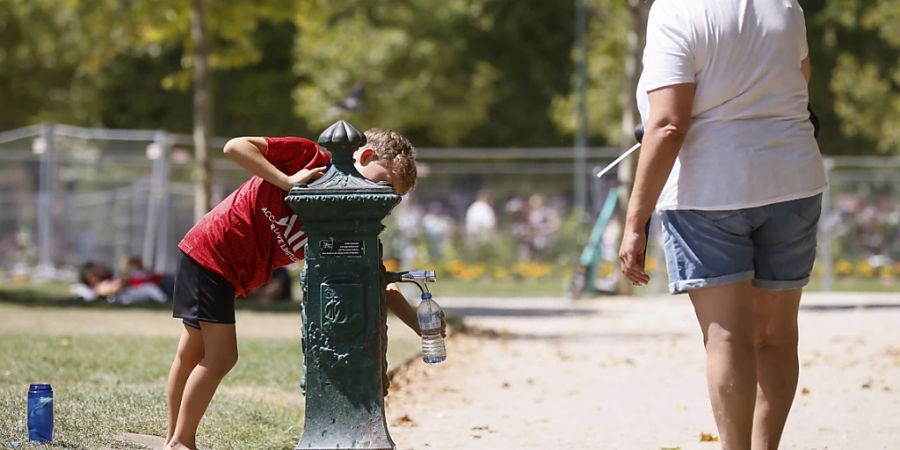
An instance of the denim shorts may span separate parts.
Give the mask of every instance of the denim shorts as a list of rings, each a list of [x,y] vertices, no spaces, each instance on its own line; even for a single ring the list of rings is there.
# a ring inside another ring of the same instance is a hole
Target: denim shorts
[[[816,253],[816,231],[821,210],[822,195],[745,209],[708,211],[704,210],[661,210],[661,219],[669,281],[669,291],[675,295],[699,288],[730,284],[750,280],[755,287],[770,290],[789,290],[803,287],[808,283]]]

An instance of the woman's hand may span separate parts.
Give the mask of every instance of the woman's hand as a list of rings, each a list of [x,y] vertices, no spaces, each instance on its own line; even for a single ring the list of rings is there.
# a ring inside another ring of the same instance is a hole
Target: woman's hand
[[[647,244],[647,238],[643,230],[630,230],[626,229],[619,252],[619,257],[622,273],[636,285],[644,285],[649,283],[650,278],[644,269],[644,257]]]
[[[288,182],[292,185],[303,184],[307,184],[321,177],[327,168],[326,166],[309,169],[303,169],[288,177]]]

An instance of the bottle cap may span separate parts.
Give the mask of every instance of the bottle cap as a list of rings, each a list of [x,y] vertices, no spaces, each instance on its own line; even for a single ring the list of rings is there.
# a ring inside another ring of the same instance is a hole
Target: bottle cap
[[[51,385],[49,384],[31,384],[29,388],[29,391],[52,391]]]
[[[422,300],[431,300],[432,298],[432,294],[428,292],[424,293],[423,293],[421,297]]]

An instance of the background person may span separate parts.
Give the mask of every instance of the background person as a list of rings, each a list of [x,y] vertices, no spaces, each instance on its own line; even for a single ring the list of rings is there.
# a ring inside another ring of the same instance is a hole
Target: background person
[[[146,302],[165,303],[171,294],[164,289],[171,277],[159,274],[154,274],[143,270],[143,266],[138,257],[124,257],[121,265],[119,274],[117,278],[111,268],[103,264],[90,261],[85,263],[81,268],[79,274],[79,282],[69,287],[69,293],[74,298],[89,302],[104,298],[108,303],[127,305]]]
[[[479,244],[494,241],[497,222],[496,215],[492,205],[492,196],[490,192],[486,190],[482,190],[477,193],[475,200],[467,207],[465,214],[465,230],[467,239],[477,241]]]
[[[809,61],[803,12],[796,0],[656,0],[650,11],[638,100],[646,130],[619,254],[623,273],[636,284],[650,281],[643,268],[646,239],[644,228],[655,206],[661,211],[670,292],[689,294],[702,330],[707,354],[708,389],[724,449],[773,449],[778,445],[797,385],[797,315],[802,287],[807,283],[815,255],[817,222],[826,181],[808,110]]]

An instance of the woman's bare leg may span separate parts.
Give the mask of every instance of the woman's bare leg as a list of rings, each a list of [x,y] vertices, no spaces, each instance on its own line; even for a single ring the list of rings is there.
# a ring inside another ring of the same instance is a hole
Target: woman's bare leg
[[[749,281],[693,290],[689,292],[703,334],[707,357],[707,379],[710,398],[722,445],[724,450],[750,450],[753,425],[753,413],[756,396],[757,379],[754,346],[753,289]]]
[[[787,291],[777,291],[757,290],[755,301],[755,315],[756,319],[755,342],[758,388],[755,409],[753,432],[753,450],[777,450],[795,394],[799,376],[797,319],[801,294],[801,289]]]

